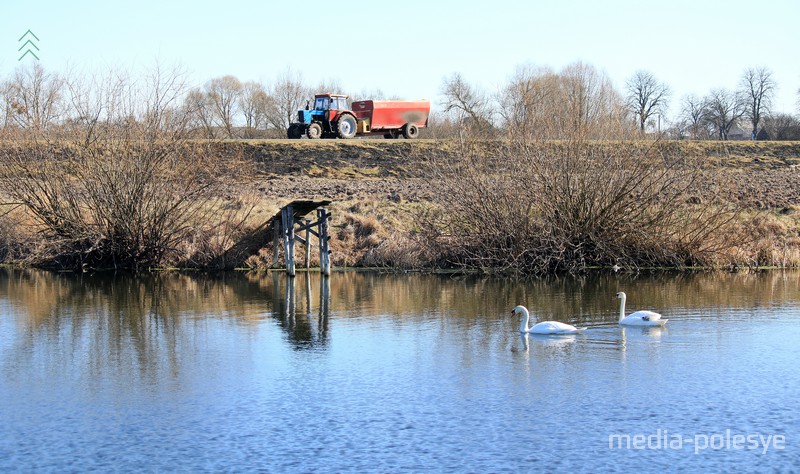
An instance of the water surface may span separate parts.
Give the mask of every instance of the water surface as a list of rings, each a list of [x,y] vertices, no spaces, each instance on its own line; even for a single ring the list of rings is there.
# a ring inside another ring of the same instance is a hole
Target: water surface
[[[603,276],[526,281],[473,277],[336,273],[332,277],[228,274],[220,277],[174,274],[131,276],[58,274],[0,269],[0,470],[42,471],[133,470],[320,472],[357,471],[443,471],[510,472],[557,469],[583,472],[614,471],[713,470],[758,471],[789,470],[799,465],[800,395],[800,273]],[[565,337],[520,336],[510,308],[525,303],[534,315],[589,327],[583,334]],[[656,309],[671,320],[664,329],[618,328],[616,291],[627,291],[629,310]],[[784,436],[785,444],[732,445],[736,436]]]

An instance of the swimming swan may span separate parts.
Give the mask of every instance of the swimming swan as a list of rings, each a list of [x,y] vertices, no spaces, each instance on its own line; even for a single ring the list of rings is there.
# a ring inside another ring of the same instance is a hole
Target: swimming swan
[[[668,319],[662,319],[662,316],[658,313],[650,311],[638,311],[631,314],[626,317],[625,314],[626,294],[623,292],[617,292],[616,297],[621,300],[620,307],[619,325],[651,326],[662,326],[667,323]]]
[[[586,329],[584,328],[577,328],[574,326],[559,322],[551,321],[547,321],[536,324],[532,327],[528,329],[528,325],[530,318],[529,310],[523,306],[516,306],[512,311],[512,315],[517,314],[522,314],[523,316],[520,328],[520,333],[547,334],[573,334]]]

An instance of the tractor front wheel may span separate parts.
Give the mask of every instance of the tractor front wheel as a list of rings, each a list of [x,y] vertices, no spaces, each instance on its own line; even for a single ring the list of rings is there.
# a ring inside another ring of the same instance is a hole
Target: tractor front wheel
[[[287,137],[290,139],[300,139],[302,135],[302,129],[300,125],[298,124],[291,124],[288,129],[287,132]]]

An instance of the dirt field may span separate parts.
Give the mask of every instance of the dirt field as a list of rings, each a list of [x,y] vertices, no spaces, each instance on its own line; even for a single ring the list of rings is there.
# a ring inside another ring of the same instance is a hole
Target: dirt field
[[[428,199],[430,182],[424,178],[427,161],[436,155],[458,153],[458,146],[452,142],[389,140],[361,140],[240,141],[219,143],[219,154],[227,156],[237,156],[256,165],[255,179],[246,184],[265,198],[281,201],[310,198],[324,198],[335,200],[371,199],[414,202]],[[782,209],[800,205],[800,142],[687,142],[668,142],[665,148],[676,156],[699,159],[705,168],[724,172],[729,178],[729,185],[738,200],[749,207],[760,209]],[[483,141],[480,145],[489,153],[497,144]]]

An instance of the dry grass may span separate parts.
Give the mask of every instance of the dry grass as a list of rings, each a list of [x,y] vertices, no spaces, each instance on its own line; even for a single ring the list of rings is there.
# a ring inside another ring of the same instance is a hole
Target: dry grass
[[[800,161],[800,143],[692,142],[661,143],[655,157],[670,159],[668,174],[625,161],[642,155],[623,142],[584,142],[594,153],[595,164],[579,161],[580,154],[570,155],[570,141],[537,142],[527,150],[511,150],[503,141],[474,141],[466,151],[459,142],[370,140],[306,141],[193,141],[177,144],[191,158],[182,165],[178,156],[163,172],[158,202],[181,186],[178,174],[208,188],[191,197],[194,218],[185,213],[180,231],[156,258],[128,257],[129,266],[186,266],[204,268],[229,268],[233,266],[268,267],[273,262],[269,243],[255,256],[230,254],[230,250],[287,202],[305,194],[268,194],[270,179],[289,180],[299,175],[357,183],[376,183],[426,177],[422,186],[440,194],[435,202],[427,202],[423,193],[409,200],[384,194],[342,193],[332,204],[333,265],[399,268],[429,268],[455,265],[491,269],[520,267],[546,272],[615,264],[636,268],[646,265],[796,265],[800,264],[798,209],[790,206],[792,191],[775,201],[759,197],[759,187],[741,188],[739,197],[726,195],[725,181],[760,182],[753,169],[771,173],[768,178],[780,177]],[[45,232],[41,218],[25,208],[0,207],[0,260],[37,263],[59,258],[59,265],[75,268],[86,263],[97,268],[118,265],[127,259],[115,255],[111,260],[90,254],[99,234],[89,234],[93,239],[64,238],[58,225]],[[612,238],[627,232],[611,219],[593,219],[580,202],[601,205],[606,197],[625,198],[612,190],[626,179],[622,169],[646,171],[660,193],[649,197],[638,188],[629,195],[652,206],[676,204],[677,213],[639,209],[639,217],[661,222],[660,231],[647,235],[629,228],[626,239]],[[48,148],[41,168],[32,168],[33,159],[5,167],[7,188],[23,168],[39,178],[50,175],[62,190],[101,180],[78,174],[71,156],[81,152],[81,142],[59,143]],[[100,215],[82,202],[74,220],[94,229]],[[5,157],[10,149],[30,153],[31,143],[11,142],[3,145]],[[546,179],[585,187],[540,188]],[[731,215],[731,204],[762,209]],[[550,250],[532,258],[543,242],[542,235],[550,239]],[[135,167],[123,172],[104,165],[105,173],[128,175]],[[516,263],[510,265],[501,258],[511,248]],[[710,185],[722,172],[729,173],[714,190]],[[509,185],[521,177],[526,182],[524,189]],[[318,265],[315,240],[311,265]],[[477,230],[493,228],[488,239]],[[762,186],[786,187],[780,180]],[[483,255],[487,243],[497,247]],[[57,257],[67,249],[72,258]],[[541,216],[548,216],[549,225],[542,225]],[[724,216],[735,215],[736,221],[725,221]],[[125,159],[107,162],[122,166]],[[471,182],[471,195],[462,189]],[[590,188],[596,180],[607,184]],[[569,189],[580,189],[580,193],[564,193]],[[298,266],[304,263],[300,248]],[[433,160],[437,174],[430,174]],[[132,156],[130,150],[117,156]]]

